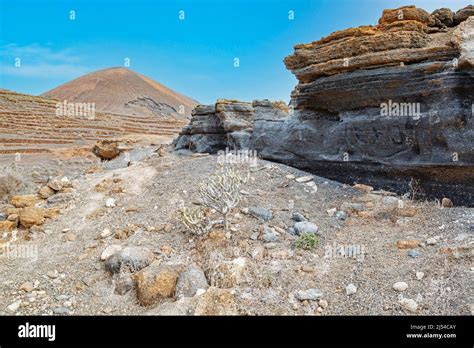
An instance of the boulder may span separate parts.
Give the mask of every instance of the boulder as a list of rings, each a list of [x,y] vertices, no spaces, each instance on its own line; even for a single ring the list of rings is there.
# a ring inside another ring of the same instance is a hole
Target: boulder
[[[245,279],[244,275],[245,275],[246,266],[247,262],[246,258],[240,257],[230,261],[223,261],[217,262],[211,266],[207,273],[209,281],[211,286],[222,288],[231,288],[243,283]]]
[[[198,290],[202,289],[206,290],[209,286],[203,270],[196,265],[191,265],[183,272],[179,276],[176,287],[176,298],[187,297],[191,297],[195,296]]]
[[[44,214],[43,210],[38,208],[32,207],[26,207],[21,210],[19,215],[20,219],[20,223],[23,227],[28,228],[29,228],[36,225],[42,225],[44,222]]]
[[[105,265],[106,270],[113,274],[115,273],[119,273],[123,266],[128,267],[130,271],[134,272],[138,271],[152,263],[154,259],[154,253],[149,249],[145,247],[127,247],[123,248],[120,252],[117,247],[115,251],[119,251],[114,253],[110,252],[107,256],[106,260]]]
[[[211,287],[203,294],[199,298],[195,310],[194,314],[200,316],[219,316],[238,315],[237,305],[236,305],[234,296],[229,290],[225,289],[220,289],[215,287]]]
[[[432,16],[435,22],[435,25],[441,27],[452,27],[454,24],[454,17],[455,15],[453,11],[452,11],[448,8],[442,8],[436,10],[432,12],[431,16]]]
[[[37,195],[19,195],[17,196],[13,196],[11,199],[11,203],[14,207],[19,208],[29,207],[35,205],[41,201],[38,197]]]
[[[7,221],[0,221],[0,231],[10,231],[16,228],[17,226],[17,222],[15,221],[11,221],[5,220]]]
[[[102,140],[95,143],[93,150],[92,150],[94,154],[103,160],[109,160],[113,159],[119,155],[120,154],[120,150],[118,146],[118,142],[114,140]]]
[[[169,298],[174,297],[179,272],[176,266],[172,265],[161,265],[160,261],[155,261],[149,266],[134,275],[137,288],[137,295],[139,303],[145,306],[153,304],[156,301],[163,298]]]
[[[302,221],[300,222],[296,222],[293,227],[295,231],[296,235],[300,235],[303,233],[319,234],[319,229],[317,225],[308,221]]]
[[[454,16],[453,20],[455,25],[458,25],[467,20],[470,16],[474,16],[474,7],[473,5],[469,5],[464,8],[457,11]]]
[[[47,199],[56,193],[57,192],[50,187],[46,185],[42,187],[41,187],[39,191],[38,192],[38,196],[44,199]]]

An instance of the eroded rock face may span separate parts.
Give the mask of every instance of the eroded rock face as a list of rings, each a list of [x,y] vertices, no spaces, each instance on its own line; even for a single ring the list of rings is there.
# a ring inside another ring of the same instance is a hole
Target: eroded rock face
[[[299,81],[291,95],[290,113],[268,101],[255,101],[251,104],[232,101],[219,105],[219,100],[207,115],[209,125],[211,118],[215,123],[214,132],[201,133],[194,120],[178,140],[178,147],[189,143],[186,132],[203,141],[191,150],[214,153],[223,148],[249,148],[257,151],[259,157],[283,163],[349,184],[359,182],[401,193],[408,192],[410,179],[418,179],[425,195],[438,198],[449,197],[457,204],[474,205],[474,122],[473,109],[474,81],[474,24],[473,7],[469,6],[454,13],[447,9],[438,9],[431,14],[412,5],[402,8],[384,11],[378,25],[354,28],[338,31],[312,43],[296,45],[294,54],[285,58],[284,63]],[[219,141],[207,142],[203,138],[218,135]]]
[[[216,153],[221,150],[230,149],[249,149],[253,147],[253,134],[255,125],[273,117],[284,117],[288,116],[288,109],[283,102],[271,102],[267,100],[257,101],[250,103],[231,100],[218,100],[215,105],[200,105],[193,109],[191,123],[182,129],[180,136],[175,140],[176,150],[187,149],[202,153]]]
[[[309,170],[323,176],[350,183],[358,180],[400,192],[407,191],[407,183],[412,177],[420,180],[426,195],[455,197],[457,204],[474,204],[474,131],[472,109],[474,85],[473,74],[473,49],[474,17],[465,17],[461,24],[451,28],[453,15],[446,9],[435,10],[432,15],[414,7],[404,7],[399,9],[385,11],[377,26],[344,30],[307,45],[296,45],[294,54],[285,59],[286,65],[300,81],[292,94],[292,104],[296,108],[293,117],[289,118],[273,133],[282,140],[277,148],[264,147],[263,156]]]

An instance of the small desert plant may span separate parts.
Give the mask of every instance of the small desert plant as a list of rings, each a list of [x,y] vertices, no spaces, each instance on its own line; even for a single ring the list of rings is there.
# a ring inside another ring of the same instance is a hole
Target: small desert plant
[[[8,175],[4,175],[0,176],[0,201],[4,201],[10,199],[12,195],[14,195],[19,189],[22,184],[22,182],[19,178],[12,174],[6,174]]]
[[[234,165],[227,164],[220,167],[214,174],[210,176],[208,180],[199,185],[199,192],[202,206],[212,209],[221,214],[223,219],[219,221],[210,221],[205,213],[203,208],[199,207],[195,209],[185,207],[181,207],[179,211],[179,219],[187,228],[191,232],[199,235],[207,233],[215,224],[220,223],[224,224],[224,230],[227,231],[228,227],[228,215],[232,208],[236,207],[240,201],[240,190],[241,184],[247,182],[248,175],[244,177],[237,169]]]
[[[411,178],[411,179],[408,185],[409,187],[409,191],[407,194],[409,199],[414,200],[420,198],[420,197],[422,194],[422,192],[421,183],[419,179]]]
[[[313,233],[303,232],[296,241],[295,244],[296,247],[301,248],[307,250],[311,250],[315,248],[318,245],[319,241],[317,236]]]
[[[179,211],[179,219],[187,228],[190,232],[197,235],[201,235],[206,233],[211,229],[212,225],[202,208],[203,207],[192,208],[182,207]]]
[[[208,179],[208,181],[199,185],[199,191],[203,205],[213,209],[222,215],[223,219],[224,229],[226,232],[228,228],[228,213],[240,203],[240,188],[242,183],[246,183],[248,178],[243,176],[234,165],[227,164],[221,167]]]

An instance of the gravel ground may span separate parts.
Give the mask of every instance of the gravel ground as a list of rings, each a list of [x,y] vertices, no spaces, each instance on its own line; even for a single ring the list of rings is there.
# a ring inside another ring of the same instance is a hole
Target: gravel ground
[[[108,245],[145,246],[153,251],[157,260],[186,266],[195,263],[210,277],[216,263],[245,258],[245,269],[241,277],[228,288],[234,299],[238,314],[246,315],[470,315],[474,311],[472,262],[474,235],[474,209],[461,207],[442,208],[434,202],[414,202],[404,198],[371,193],[315,176],[309,182],[297,182],[299,178],[309,174],[284,165],[258,160],[257,167],[240,164],[241,171],[250,170],[250,179],[242,188],[242,200],[230,217],[230,233],[224,235],[217,226],[210,237],[190,235],[177,218],[177,210],[184,203],[189,205],[199,200],[198,184],[208,178],[218,166],[217,156],[193,156],[171,152],[163,156],[156,154],[124,168],[101,169],[91,161],[74,161],[75,165],[83,164],[83,173],[78,175],[74,166],[72,178],[74,191],[62,200],[46,205],[62,209],[59,216],[44,223],[42,230],[35,233],[20,230],[15,238],[5,234],[3,241],[25,246],[37,251],[35,259],[0,255],[0,314],[70,314],[80,315],[103,314],[174,314],[192,308],[194,300],[167,298],[148,306],[140,306],[135,289],[123,295],[116,294],[114,288],[124,274],[112,276],[106,270],[100,256]],[[296,223],[291,216],[297,212],[319,227],[318,245],[312,251],[295,247],[297,237],[286,231]],[[258,207],[273,212],[273,218],[265,223],[248,212],[249,207]],[[262,232],[266,225],[278,240],[271,242],[262,241]],[[399,248],[401,241],[417,240],[415,250]],[[405,282],[407,286],[402,292],[394,289],[395,282]],[[115,207],[105,207],[108,198],[114,198]],[[341,255],[341,249],[354,251],[354,255]],[[309,289],[318,294],[312,297],[307,294]]]

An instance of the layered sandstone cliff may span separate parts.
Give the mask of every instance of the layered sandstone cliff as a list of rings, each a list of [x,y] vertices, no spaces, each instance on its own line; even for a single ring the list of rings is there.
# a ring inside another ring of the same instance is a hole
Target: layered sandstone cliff
[[[474,7],[470,6],[455,13],[447,9],[439,9],[430,14],[413,6],[390,10],[385,10],[377,25],[341,30],[314,42],[295,46],[295,53],[284,60],[287,68],[293,72],[299,81],[291,96],[291,113],[274,112],[274,108],[245,103],[227,103],[223,112],[216,103],[214,115],[216,124],[214,143],[204,141],[193,149],[209,153],[226,146],[247,147],[257,150],[261,157],[292,165],[346,183],[361,182],[400,192],[406,192],[410,180],[417,178],[427,196],[436,197],[449,196],[458,204],[474,205],[474,122],[473,109],[474,81]],[[245,123],[239,130],[224,126],[222,113],[240,104],[254,111],[233,113],[231,124]],[[186,135],[197,138],[210,135],[194,126],[196,114]],[[243,142],[231,142],[234,131],[242,139],[241,131],[251,135]]]

